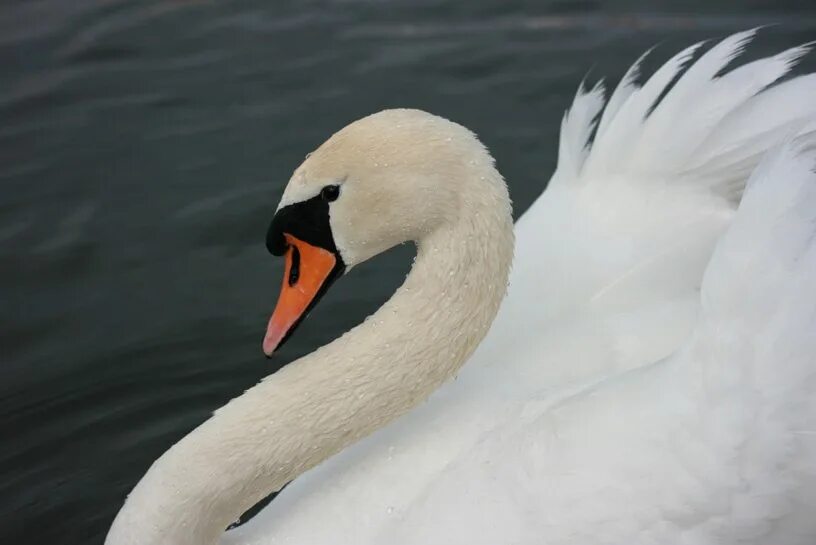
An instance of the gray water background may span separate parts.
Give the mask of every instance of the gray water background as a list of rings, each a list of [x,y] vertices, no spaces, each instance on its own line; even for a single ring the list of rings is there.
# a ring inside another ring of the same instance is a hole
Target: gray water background
[[[518,216],[542,190],[556,161],[557,126],[581,78],[616,77],[646,48],[661,43],[649,67],[689,43],[772,22],[749,52],[751,58],[816,39],[816,2],[785,0],[666,2],[608,1],[506,1],[452,2],[420,0],[306,2],[173,0],[6,0],[0,4],[0,544],[99,543],[124,497],[156,457],[221,405],[278,367],[326,342],[360,321],[388,297],[408,270],[413,249],[405,245],[342,278],[274,360],[264,360],[259,345],[279,284],[283,263],[265,253],[264,234],[283,187],[295,166],[330,134],[355,118],[388,107],[417,107],[451,118],[475,130],[494,154],[510,186]]]

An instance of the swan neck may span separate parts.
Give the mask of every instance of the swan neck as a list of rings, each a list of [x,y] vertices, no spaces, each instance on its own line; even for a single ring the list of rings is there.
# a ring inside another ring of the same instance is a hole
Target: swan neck
[[[489,165],[490,176],[474,176],[475,186],[461,202],[454,220],[419,239],[414,265],[402,286],[377,312],[335,341],[284,367],[217,411],[212,417],[157,460],[130,496],[111,529],[106,543],[120,545],[127,543],[187,545],[216,543],[226,527],[254,504],[338,451],[381,427],[426,399],[442,383],[453,376],[484,337],[505,293],[513,249],[513,227],[508,194],[502,177]]]

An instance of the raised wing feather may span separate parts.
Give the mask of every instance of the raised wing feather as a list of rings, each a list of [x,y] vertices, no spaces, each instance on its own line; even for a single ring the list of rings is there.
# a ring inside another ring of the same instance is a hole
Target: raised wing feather
[[[809,44],[787,50],[777,55],[752,62],[723,73],[727,65],[739,57],[756,33],[754,29],[729,36],[712,47],[693,63],[688,62],[703,44],[695,44],[672,57],[641,87],[636,84],[643,56],[634,63],[613,93],[602,114],[591,144],[595,124],[587,121],[598,117],[600,88],[596,86],[590,93],[580,88],[562,126],[558,167],[550,184],[580,184],[601,183],[613,176],[626,176],[633,184],[642,181],[686,184],[706,187],[737,202],[746,178],[763,153],[780,140],[780,134],[793,133],[816,113],[816,79],[807,75],[770,87],[789,72],[810,48]],[[674,85],[670,85],[687,64],[688,68]]]

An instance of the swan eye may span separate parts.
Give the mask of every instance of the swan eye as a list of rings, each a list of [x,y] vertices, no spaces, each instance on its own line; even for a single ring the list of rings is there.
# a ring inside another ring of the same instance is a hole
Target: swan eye
[[[339,196],[340,193],[340,189],[338,185],[329,185],[324,187],[323,187],[320,194],[322,199],[327,202],[331,202],[336,200]]]

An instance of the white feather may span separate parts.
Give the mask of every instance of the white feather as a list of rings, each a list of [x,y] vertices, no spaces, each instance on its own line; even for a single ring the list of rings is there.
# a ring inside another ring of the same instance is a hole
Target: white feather
[[[648,113],[669,84],[702,44],[695,44],[675,55],[653,74],[643,87],[632,92],[622,105],[603,133],[596,138],[586,162],[586,169],[582,177],[586,176],[591,177],[599,172],[607,175],[611,173],[625,171],[634,150],[632,143],[636,142],[642,132],[643,123]]]
[[[627,71],[612,94],[607,103],[598,126],[597,135],[599,136],[605,133],[612,119],[614,119],[620,108],[633,93],[639,88],[637,81],[640,76],[640,70],[642,62],[652,51],[651,49],[641,55],[632,65]]]
[[[755,34],[750,31],[731,36],[711,48],[666,92],[700,44],[673,57],[638,89],[639,60],[628,70],[601,117],[593,146],[587,146],[603,102],[600,84],[587,92],[582,85],[562,123],[558,168],[549,188],[511,229],[505,186],[484,149],[468,131],[419,112],[406,113],[414,140],[381,150],[412,167],[397,179],[414,180],[416,164],[448,181],[425,188],[473,187],[452,215],[445,205],[456,200],[427,197],[457,229],[433,229],[405,285],[370,321],[245,393],[160,459],[131,498],[111,543],[213,543],[225,520],[205,516],[218,504],[221,515],[303,470],[316,447],[331,450],[379,425],[390,403],[413,404],[408,398],[451,361],[451,351],[474,339],[467,327],[486,327],[485,301],[497,302],[506,277],[513,230],[517,249],[507,296],[489,332],[454,382],[447,382],[425,403],[300,476],[253,522],[221,538],[229,544],[431,544],[435,543],[565,545],[813,545],[816,534],[816,105],[816,74],[769,86],[786,74],[807,48],[795,48],[717,76]],[[370,165],[367,147],[337,145],[321,156],[327,166]],[[440,161],[435,147],[423,148],[413,163],[403,161],[407,152],[442,140],[463,151],[456,161]],[[363,122],[364,143],[392,133],[394,123],[381,114]],[[381,227],[383,218],[358,205],[354,218]],[[391,189],[386,170],[364,179]],[[450,165],[471,165],[466,175]],[[752,171],[745,197],[734,211]]]
[[[645,121],[634,151],[634,166],[638,171],[651,172],[682,168],[693,149],[699,145],[698,136],[708,134],[719,118],[741,102],[739,95],[732,97],[714,96],[713,90],[716,75],[732,60],[742,52],[746,44],[756,32],[752,30],[730,36],[714,46],[689,67]],[[754,93],[750,87],[734,86],[741,93]],[[700,99],[712,104],[708,107],[700,103]],[[665,163],[668,159],[671,165],[667,168]],[[755,69],[754,74],[762,72]],[[654,163],[659,159],[661,163]]]
[[[595,125],[595,120],[604,105],[604,88],[602,83],[598,82],[590,91],[586,91],[583,82],[579,87],[570,109],[566,111],[562,119],[559,144],[559,162],[553,178],[565,178],[570,179],[579,175],[588,152],[589,140],[590,135]]]
[[[562,130],[558,169],[552,181],[555,185],[573,183],[581,185],[606,180],[613,174],[625,176],[634,181],[683,183],[708,189],[735,202],[739,199],[745,180],[764,152],[786,135],[794,132],[816,112],[816,76],[804,76],[767,88],[789,72],[810,49],[810,44],[790,49],[774,56],[751,62],[719,75],[728,64],[739,56],[757,31],[749,30],[726,38],[714,46],[693,63],[655,106],[656,102],[667,86],[701,45],[697,44],[676,55],[657,71],[641,89],[635,83],[643,56],[637,60],[622,79],[603,111],[592,146],[579,155],[574,151],[577,142],[589,142],[592,128],[590,124],[570,125],[568,130]],[[597,102],[585,103],[582,91],[565,117],[583,119],[597,114]]]
[[[796,133],[816,115],[816,75],[812,74],[798,77],[772,87],[750,98],[724,116],[720,123],[701,142],[695,155],[689,158],[684,177],[691,180],[697,179],[716,189],[723,195],[735,202],[739,199],[745,178],[749,175],[765,151],[790,135]],[[775,57],[754,62],[736,70],[758,69],[769,67],[770,62],[784,61],[789,67],[794,64],[805,48],[796,48]],[[745,73],[745,80],[751,77],[749,73]]]

